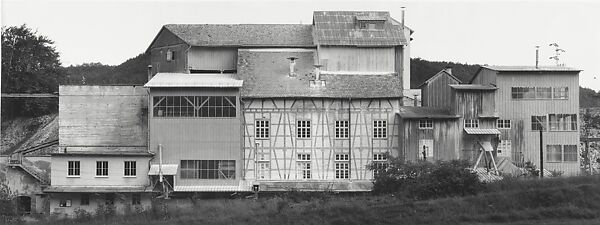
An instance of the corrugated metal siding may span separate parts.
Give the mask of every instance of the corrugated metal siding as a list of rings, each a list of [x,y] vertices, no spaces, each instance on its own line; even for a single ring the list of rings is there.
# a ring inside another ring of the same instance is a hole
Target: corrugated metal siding
[[[194,70],[237,70],[237,48],[212,48],[192,47],[188,53],[189,67]]]
[[[384,72],[395,72],[395,51],[393,47],[385,48],[367,48],[345,47],[327,47],[321,46],[319,49],[319,58],[324,66],[323,70],[334,71],[361,71]]]

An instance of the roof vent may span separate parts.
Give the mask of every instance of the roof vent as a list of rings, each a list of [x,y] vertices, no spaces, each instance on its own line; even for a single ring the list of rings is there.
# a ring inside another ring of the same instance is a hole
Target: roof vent
[[[325,81],[320,79],[320,68],[323,66],[316,64],[318,65],[314,65],[315,71],[315,78],[314,80],[310,80],[309,85],[310,83],[310,87],[324,87],[326,83]]]
[[[295,60],[299,58],[295,57],[291,56],[293,57],[289,57],[286,59],[290,60],[289,69],[290,67],[289,76],[290,77],[296,77],[295,68]]]

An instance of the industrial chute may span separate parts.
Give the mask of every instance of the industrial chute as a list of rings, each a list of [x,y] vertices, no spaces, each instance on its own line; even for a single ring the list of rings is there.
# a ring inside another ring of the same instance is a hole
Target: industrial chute
[[[479,147],[480,153],[473,168],[474,170],[478,167],[481,160],[481,159],[485,157],[485,158],[489,157],[494,168],[493,167],[495,175],[499,175],[498,168],[494,158],[493,153],[494,150],[490,141],[486,141],[480,142],[482,141],[477,141],[476,145],[480,146]]]
[[[173,188],[172,184],[165,177],[165,175],[169,176],[173,176],[177,174],[178,165],[174,164],[163,164],[162,153],[162,149],[163,151],[162,145],[158,144],[159,158],[159,164],[151,165],[150,171],[149,171],[148,175],[157,175],[158,179],[154,183],[153,187],[157,187],[158,184],[161,189],[161,195],[157,198],[162,198],[169,199],[169,193]]]

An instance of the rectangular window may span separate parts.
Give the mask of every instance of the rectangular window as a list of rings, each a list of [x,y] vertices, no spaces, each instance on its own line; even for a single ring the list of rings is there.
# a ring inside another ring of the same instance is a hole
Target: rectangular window
[[[550,130],[553,131],[576,131],[577,129],[577,115],[575,114],[550,114],[549,117]]]
[[[80,176],[80,161],[68,161],[68,176]]]
[[[108,161],[96,161],[96,176],[100,176],[105,177],[103,176],[108,176]]]
[[[235,179],[235,160],[181,160],[181,178],[184,179]]]
[[[64,200],[60,200],[59,205],[59,207],[71,207],[72,205],[71,200],[69,199],[62,199]]]
[[[298,178],[303,179],[311,179],[311,155],[309,154],[298,154],[297,157]]]
[[[433,120],[420,120],[419,123],[419,129],[433,129]]]
[[[568,87],[554,87],[553,90],[553,98],[556,99],[568,99]]]
[[[373,171],[373,175],[375,178],[378,174],[378,172],[386,168],[387,168],[387,154],[383,153],[374,153],[373,156],[373,160],[374,166]]]
[[[374,138],[383,139],[387,138],[387,121],[385,120],[374,120],[373,123],[373,136]]]
[[[90,194],[88,193],[81,193],[80,198],[80,205],[89,205],[90,199]]]
[[[175,58],[175,51],[169,50],[167,50],[166,55],[166,61],[173,61]]]
[[[125,161],[124,164],[124,176],[133,177],[137,176],[136,175],[136,161]]]
[[[270,179],[270,162],[258,162],[258,179],[264,180],[269,179]]]
[[[550,87],[536,87],[536,93],[535,98],[538,99],[551,99],[552,97],[552,88]]]
[[[500,129],[510,129],[511,127],[511,121],[509,120],[502,119],[498,119],[497,122],[497,128]]]
[[[564,145],[563,153],[564,155],[564,161],[567,162],[576,162],[578,158],[578,154],[577,145]]]
[[[141,203],[141,194],[137,193],[133,193],[132,196],[132,203],[130,204],[135,205],[140,205]]]
[[[550,162],[561,162],[562,160],[562,152],[561,145],[548,145],[546,146],[547,156],[547,161]]]
[[[577,145],[547,145],[547,158],[548,162],[576,162],[578,158],[578,152]]]
[[[537,131],[541,130],[545,131],[547,126],[546,123],[546,116],[532,116],[531,119],[531,130],[533,131]]]
[[[338,179],[349,179],[349,154],[336,154],[335,157],[335,178]]]
[[[236,117],[236,111],[237,105],[236,96],[153,96],[153,117],[208,117],[227,118]]]
[[[307,120],[298,120],[297,123],[297,137],[300,138],[310,138],[311,136],[311,121]]]
[[[479,126],[479,120],[477,119],[465,119],[464,122],[464,127],[467,128],[478,128]]]
[[[535,92],[536,91],[534,87],[512,87],[511,90],[511,95],[513,99],[534,99],[536,95]]]
[[[268,139],[270,136],[270,124],[268,120],[256,120],[255,123],[255,138],[258,139]]]
[[[349,136],[349,121],[345,120],[337,120],[339,121],[335,121],[335,137],[338,138],[348,138]]]
[[[511,140],[500,140],[500,143],[498,143],[497,150],[497,154],[501,156],[511,157],[512,147],[511,144]]]

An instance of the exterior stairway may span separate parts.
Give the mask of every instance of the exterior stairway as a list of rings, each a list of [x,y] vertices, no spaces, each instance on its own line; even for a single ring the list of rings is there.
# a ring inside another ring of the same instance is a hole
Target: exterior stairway
[[[24,171],[33,177],[37,180],[43,185],[49,185],[50,183],[49,174],[35,166],[34,163],[28,160],[21,154],[17,154],[10,156],[10,157],[8,166],[21,168]]]

